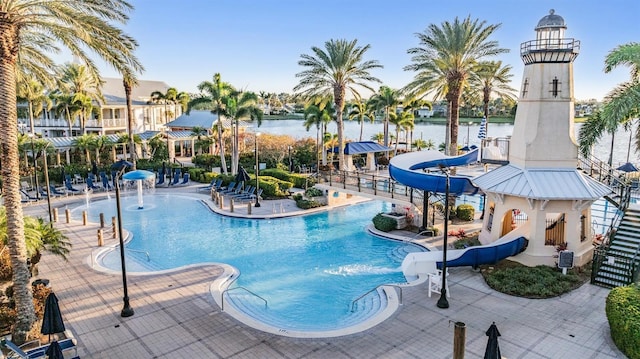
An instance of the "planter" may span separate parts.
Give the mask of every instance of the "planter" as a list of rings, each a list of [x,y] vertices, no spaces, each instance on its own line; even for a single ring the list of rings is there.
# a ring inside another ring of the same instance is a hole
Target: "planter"
[[[395,220],[396,222],[396,229],[402,229],[406,228],[408,224],[407,222],[407,218],[405,214],[397,213],[393,212],[395,213],[383,213],[382,215],[385,217],[391,218]]]

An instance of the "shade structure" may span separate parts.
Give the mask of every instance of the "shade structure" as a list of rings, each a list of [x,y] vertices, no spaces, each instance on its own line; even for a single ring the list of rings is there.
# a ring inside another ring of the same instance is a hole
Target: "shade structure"
[[[494,321],[485,334],[488,336],[488,342],[485,351],[484,359],[501,359],[501,355],[498,343],[498,337],[501,335]]]
[[[242,182],[247,183],[250,181],[250,177],[246,170],[245,171],[244,167],[240,166],[240,167],[237,174],[235,178],[235,181],[238,183]]]
[[[617,170],[618,170],[626,172],[634,172],[638,171],[638,168],[633,165],[632,163],[628,162],[617,168]]]
[[[123,159],[112,164],[111,169],[114,170],[120,170],[123,168],[129,168],[133,167],[133,163],[130,162]]]
[[[46,354],[48,359],[64,359],[64,354],[63,356],[62,350],[58,342],[56,341],[52,341],[54,342],[51,342],[45,353]]]
[[[46,299],[44,312],[42,325],[41,329],[41,333],[50,335],[52,334],[64,332],[65,328],[64,324],[60,310],[57,298],[53,292],[51,292]]]
[[[485,139],[487,136],[487,121],[485,117],[483,117],[481,121],[479,130],[478,134],[478,138],[481,139]]]

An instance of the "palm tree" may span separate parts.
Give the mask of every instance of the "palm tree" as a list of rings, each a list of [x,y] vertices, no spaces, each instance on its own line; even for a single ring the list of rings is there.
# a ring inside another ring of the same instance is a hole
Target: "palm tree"
[[[218,144],[220,152],[221,166],[225,175],[228,173],[226,163],[224,147],[222,136],[224,128],[221,116],[226,114],[226,99],[235,89],[228,83],[221,81],[221,77],[219,73],[213,75],[213,81],[205,81],[199,84],[198,89],[205,94],[203,95],[191,100],[188,105],[190,109],[196,106],[203,105],[208,107],[211,111],[217,115],[218,139]]]
[[[489,103],[493,94],[499,98],[506,99],[515,99],[515,89],[509,86],[513,74],[511,74],[512,67],[509,65],[502,66],[502,61],[480,61],[470,80],[471,87],[475,90],[482,93],[483,111],[488,128],[489,120]]]
[[[349,120],[357,120],[360,125],[359,141],[363,141],[363,133],[364,123],[366,119],[369,119],[372,123],[374,118],[370,118],[370,112],[367,111],[367,103],[363,102],[361,99],[357,99],[350,104],[348,112],[348,116]]]
[[[384,133],[377,133],[373,135],[372,134],[371,140],[376,142],[380,144],[384,141],[385,135],[384,137]]]
[[[413,81],[404,88],[414,97],[419,97],[430,92],[444,93],[449,103],[450,133],[449,154],[453,155],[457,154],[459,103],[462,92],[478,61],[486,57],[508,52],[508,50],[499,47],[497,41],[492,41],[488,39],[501,25],[486,25],[486,21],[473,20],[469,17],[461,21],[456,17],[452,23],[448,21],[443,22],[440,27],[435,24],[430,24],[424,32],[416,34],[421,46],[409,49],[408,53],[412,55],[412,64],[405,67],[405,70],[418,72]]]
[[[91,164],[91,158],[90,154],[91,150],[95,150],[97,148],[96,143],[97,136],[94,134],[85,134],[75,138],[72,143],[74,147],[78,148],[78,150],[85,152],[85,160],[87,164]]]
[[[0,150],[1,174],[3,179],[4,195],[8,227],[8,244],[13,272],[14,293],[17,315],[17,322],[12,331],[12,340],[18,343],[24,342],[36,319],[32,298],[24,236],[24,222],[20,194],[20,181],[18,170],[16,86],[19,77],[27,71],[45,84],[50,84],[53,62],[48,55],[57,48],[54,44],[62,44],[81,60],[98,79],[96,64],[88,57],[89,53],[95,54],[113,66],[131,61],[133,51],[137,46],[137,42],[117,27],[117,23],[125,24],[132,6],[124,0],[98,0],[83,2],[81,7],[75,2],[17,0],[3,3],[0,19],[0,44],[4,44],[0,56],[0,141],[3,145]]]
[[[399,137],[400,129],[404,128],[409,127],[413,128],[413,121],[414,117],[411,111],[403,111],[398,114],[394,112],[390,114],[389,121],[396,126],[395,131],[394,157],[397,153],[399,141]],[[406,141],[406,135],[405,138]]]
[[[98,75],[91,72],[87,66],[74,63],[67,63],[60,70],[60,78],[58,82],[60,92],[71,95],[73,99],[82,109],[79,114],[80,124],[82,134],[86,134],[85,129],[86,120],[91,114],[93,107],[93,102],[105,102],[100,89],[101,85],[101,81]]]
[[[301,80],[294,88],[294,92],[299,92],[305,98],[333,96],[335,105],[338,134],[339,160],[340,171],[346,169],[346,165],[344,157],[344,133],[343,114],[346,92],[348,91],[357,99],[361,97],[356,88],[360,87],[373,91],[368,82],[381,82],[377,78],[370,75],[369,70],[383,67],[375,60],[364,61],[363,57],[371,45],[366,45],[362,47],[357,46],[357,40],[348,41],[343,39],[339,40],[332,40],[325,42],[325,51],[315,46],[311,48],[315,56],[302,54],[301,59],[298,63],[304,70],[295,75]]]
[[[320,133],[324,134],[326,131],[326,125],[332,121],[334,117],[335,111],[332,105],[333,102],[331,97],[324,98],[315,99],[315,103],[310,103],[305,107],[304,114],[304,126],[308,132],[312,125],[316,125],[316,157],[320,151]],[[322,151],[322,165],[327,165],[326,151]]]
[[[377,110],[380,110],[384,112],[383,128],[384,140],[383,146],[389,147],[389,123],[391,114],[396,112],[397,107],[401,102],[399,92],[386,86],[381,86],[378,93],[373,95],[370,100],[370,105]]]
[[[258,98],[256,94],[252,92],[233,91],[225,100],[226,114],[229,119],[234,122],[233,141],[232,165],[231,170],[232,175],[237,174],[239,159],[239,122],[242,120],[256,120],[259,127],[261,125],[262,115],[262,111],[258,106]]]
[[[607,94],[601,111],[596,111],[583,125],[579,134],[579,147],[582,154],[588,156],[592,147],[601,137],[605,131],[612,134],[611,151],[609,157],[609,166],[613,163],[613,155],[614,135],[619,124],[629,125],[630,120],[640,115],[640,43],[629,43],[617,47],[610,52],[605,59],[605,73],[609,72],[621,65],[625,65],[631,68],[631,80],[620,84]],[[640,134],[636,130],[636,149],[640,151]]]
[[[45,94],[43,84],[35,79],[33,76],[23,78],[17,85],[17,91],[18,101],[22,101],[27,102],[31,133],[35,134],[34,116],[39,116],[45,108],[45,104],[47,110],[51,109],[52,103],[50,97]]]
[[[52,108],[57,117],[62,117],[66,118],[69,127],[69,131],[68,135],[70,138],[73,134],[73,126],[74,120],[80,113],[83,110],[81,105],[76,100],[75,96],[71,94],[62,93],[61,91],[57,90],[50,94],[54,104]]]

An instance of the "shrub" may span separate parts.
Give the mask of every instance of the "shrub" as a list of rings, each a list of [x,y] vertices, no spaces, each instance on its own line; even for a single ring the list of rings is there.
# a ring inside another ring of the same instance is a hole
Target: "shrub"
[[[9,250],[4,250],[0,255],[0,280],[10,280],[12,277],[12,268],[10,262]]]
[[[303,209],[307,209],[320,207],[324,205],[314,200],[310,200],[302,199],[300,195],[300,199],[296,200],[296,204],[299,208]]]
[[[387,157],[383,156],[379,157],[378,157],[376,161],[378,165],[388,165],[389,163],[389,159]]]
[[[375,228],[378,230],[385,232],[388,232],[395,229],[397,224],[395,219],[387,217],[382,215],[382,213],[378,213],[372,220]]]
[[[558,296],[576,288],[583,283],[583,279],[572,269],[566,276],[555,268],[547,266],[541,265],[534,267],[528,267],[515,262],[503,261],[493,269],[483,271],[483,275],[488,285],[492,288],[500,292],[516,296],[531,298],[548,298]],[[504,262],[510,264],[499,266]]]
[[[481,244],[476,236],[471,238],[461,238],[455,241],[453,245],[455,249],[462,249],[474,246],[478,246],[481,245]]]
[[[617,347],[626,355],[632,359],[636,359],[640,358],[640,327],[640,285],[637,284],[625,287],[620,287],[612,289],[607,297],[605,309],[611,332],[611,336]]]
[[[456,214],[457,218],[464,221],[473,221],[475,213],[475,210],[473,206],[469,204],[462,204],[457,207]]]
[[[192,167],[186,169],[190,176],[190,180],[203,183],[207,182],[204,173],[205,175],[205,170],[201,168],[198,168]]]
[[[306,188],[315,184],[315,179],[303,175],[290,173],[285,170],[277,168],[270,168],[259,171],[261,176],[269,176],[285,181],[293,183],[293,187],[300,188]]]
[[[10,329],[11,326],[15,323],[17,318],[17,314],[15,309],[8,305],[2,304],[0,307],[0,328],[3,332]]]
[[[308,197],[316,197],[323,196],[324,194],[324,192],[320,189],[314,187],[310,187],[312,188],[308,188],[305,192],[305,195]]]

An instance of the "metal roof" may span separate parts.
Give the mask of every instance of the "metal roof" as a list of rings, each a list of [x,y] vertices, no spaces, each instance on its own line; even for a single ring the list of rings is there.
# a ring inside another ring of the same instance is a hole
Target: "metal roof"
[[[544,16],[538,23],[535,29],[536,30],[543,28],[566,28],[564,19],[560,16],[555,14],[555,10],[551,9],[549,12],[549,15]]]
[[[575,169],[555,169],[544,168],[524,169],[511,165],[505,165],[475,178],[471,181],[485,192],[509,195],[534,199],[565,200],[596,200],[612,192],[609,187],[587,176]]]
[[[51,142],[55,149],[61,150],[70,148],[75,147],[74,142],[77,139],[82,136],[76,136],[72,137],[46,137],[42,139]],[[170,139],[188,139],[194,137],[193,132],[186,130],[179,131],[166,131],[166,133]],[[151,131],[149,130],[138,134],[143,141],[147,141],[161,132],[162,131]],[[121,135],[122,134],[110,134],[105,136],[114,142],[117,142]]]
[[[147,105],[149,100],[151,99],[151,93],[155,91],[166,93],[169,88],[167,84],[161,81],[138,80],[136,85],[132,87],[131,99],[133,105]],[[126,105],[126,99],[124,89],[123,80],[118,78],[102,78],[103,82],[102,88],[102,92],[106,102],[106,105]]]
[[[189,114],[185,113],[181,115],[174,120],[166,124],[167,127],[176,128],[188,128],[201,127],[207,129],[212,129],[217,120],[217,115],[205,110],[193,110]],[[226,126],[229,125],[223,121],[223,125]]]
[[[393,150],[391,148],[381,145],[373,141],[362,141],[360,142],[350,142],[345,144],[344,153],[348,155],[360,154],[364,153],[381,152]],[[334,147],[333,152],[338,154],[338,147]]]

